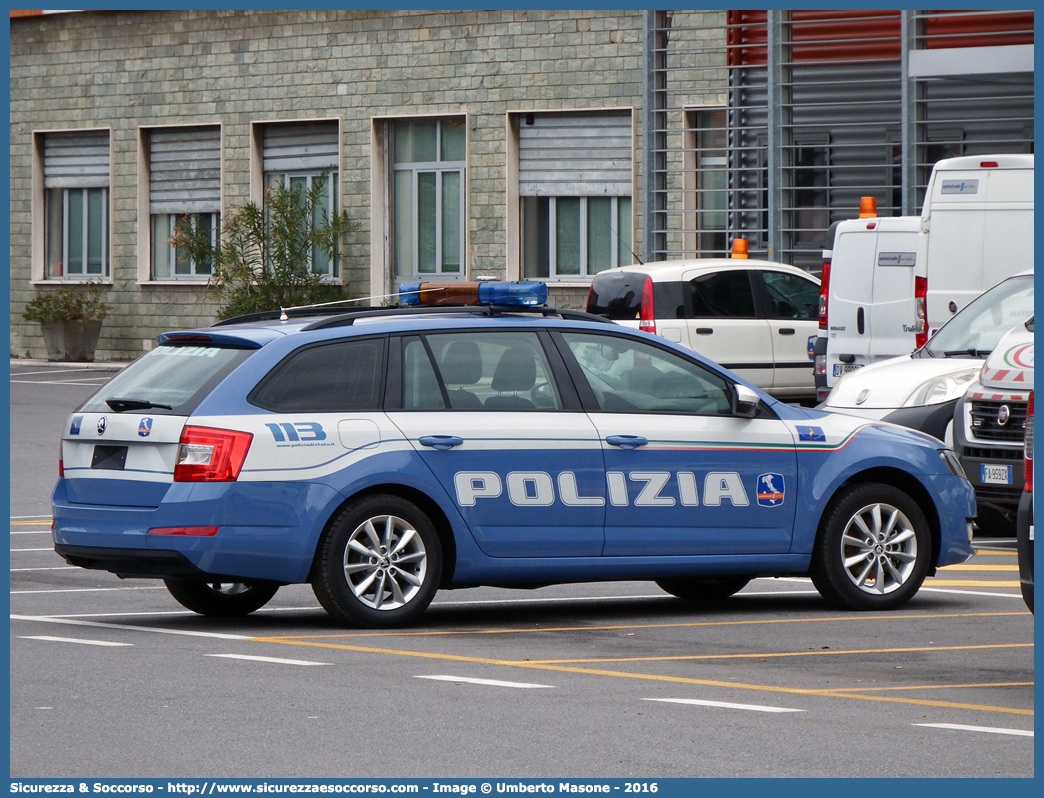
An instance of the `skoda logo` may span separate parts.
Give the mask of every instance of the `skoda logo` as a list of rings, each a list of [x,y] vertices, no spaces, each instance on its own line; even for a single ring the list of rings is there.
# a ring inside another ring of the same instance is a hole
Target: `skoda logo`
[[[870,389],[867,388],[862,390],[858,395],[856,399],[856,404],[861,404],[865,402],[868,398],[870,394]]]
[[[1006,425],[1010,418],[1010,408],[1006,405],[1002,405],[999,409],[997,415],[997,422],[1000,427]]]
[[[106,417],[102,416],[97,423],[97,433],[100,435],[104,434],[106,427]]]

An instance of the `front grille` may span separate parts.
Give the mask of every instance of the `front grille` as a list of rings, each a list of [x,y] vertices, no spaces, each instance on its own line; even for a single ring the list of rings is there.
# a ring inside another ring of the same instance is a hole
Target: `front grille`
[[[998,448],[967,446],[962,449],[961,453],[963,458],[989,461],[1004,460],[1021,461],[1023,458],[1023,449],[1014,447],[1008,448]]]
[[[980,401],[971,402],[971,426],[973,436],[980,440],[1022,443],[1025,434],[1026,401]],[[1007,408],[1009,416],[1005,424],[999,423],[998,417],[1003,406]]]

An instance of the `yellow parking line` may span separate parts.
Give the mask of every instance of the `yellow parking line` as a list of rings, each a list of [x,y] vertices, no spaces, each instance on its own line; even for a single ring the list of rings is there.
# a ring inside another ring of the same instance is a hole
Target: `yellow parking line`
[[[945,689],[989,688],[1002,687],[1034,687],[1034,681],[1023,682],[982,683],[964,684],[946,684],[881,687],[857,687],[835,688],[844,692],[899,691]]]
[[[787,694],[828,697],[962,709],[1033,716],[1033,710],[1028,710],[984,705],[865,695],[834,690],[815,690],[712,680],[580,668],[530,662],[512,661],[454,655],[375,648],[274,638],[252,638],[257,641],[299,646],[326,648],[357,652],[414,657],[438,660],[523,668],[525,669],[642,680]]]
[[[857,622],[884,620],[939,620],[943,619],[1005,617],[1030,614],[1028,610],[1015,611],[976,613],[907,614],[900,612],[890,612],[879,614],[850,613],[829,617],[766,619],[731,621],[710,621],[656,624],[637,624],[596,626],[540,627],[496,629],[428,631],[405,630],[348,632],[329,635],[307,635],[251,638],[259,641],[274,642],[336,638],[366,638],[433,637],[545,633],[552,632],[580,632],[613,631],[637,629],[657,629],[813,623],[826,623],[835,622],[850,625]]]
[[[10,526],[31,526],[50,525],[52,519],[48,517],[40,520],[14,520],[10,521]]]
[[[1018,569],[1018,564],[1008,565],[983,565],[959,564],[940,568],[938,572],[947,571],[1017,571]]]
[[[819,649],[811,651],[758,653],[656,656],[551,660],[526,660],[538,664],[575,664],[621,662],[643,662],[748,659],[759,659],[813,656],[861,654],[904,653],[959,650],[964,651],[987,649],[1020,648],[1033,648],[1033,643],[1014,643],[1012,644],[997,644],[917,647],[877,649]]]

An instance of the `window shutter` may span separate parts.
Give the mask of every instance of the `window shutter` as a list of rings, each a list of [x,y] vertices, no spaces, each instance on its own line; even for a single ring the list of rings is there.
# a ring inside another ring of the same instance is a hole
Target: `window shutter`
[[[153,130],[150,135],[149,161],[150,167],[150,212],[154,214],[179,213],[220,213],[221,145],[220,127],[208,127]]]
[[[619,113],[563,114],[542,113],[519,116],[519,188],[521,196],[632,196],[632,134],[630,112]]]
[[[109,131],[85,131],[72,133],[46,133],[43,141],[44,188],[92,188],[109,186],[110,164]]]
[[[270,124],[265,126],[263,136],[263,170],[267,173],[282,173],[295,171],[318,170],[338,167],[339,151],[339,141],[338,122]]]

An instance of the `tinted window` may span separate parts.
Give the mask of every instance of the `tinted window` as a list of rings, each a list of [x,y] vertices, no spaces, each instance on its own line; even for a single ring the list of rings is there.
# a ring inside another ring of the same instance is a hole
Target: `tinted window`
[[[720,376],[691,361],[643,342],[614,336],[573,333],[561,333],[587,379],[600,409],[607,412],[659,412],[710,415],[731,415],[730,389],[727,382]]]
[[[112,408],[106,404],[105,399],[130,399],[168,407],[147,407],[149,414],[165,414],[188,415],[222,379],[256,350],[207,346],[160,346],[141,357],[118,374],[104,386],[79,409],[85,412],[112,412]]]
[[[593,280],[588,299],[587,312],[604,315],[613,320],[639,320],[644,285],[649,278],[644,274],[622,271],[612,271],[598,274]]]
[[[770,302],[772,318],[797,319],[818,319],[818,307],[820,288],[814,282],[798,276],[779,272],[766,271],[761,272]]]
[[[266,409],[282,412],[339,412],[373,410],[379,407],[380,384],[384,357],[384,339],[363,339],[317,345],[297,351],[280,363],[249,397],[250,402]]]
[[[426,339],[434,358],[451,410],[558,410],[563,407],[544,352],[536,333],[530,332],[455,333],[428,335]],[[412,370],[407,368],[403,377],[405,397],[431,395],[430,391],[414,380],[424,380],[425,369]]]
[[[403,409],[412,410],[440,410],[446,408],[446,403],[428,353],[420,338],[406,339],[403,351]]]
[[[755,317],[754,302],[748,271],[736,270],[718,272],[700,276],[691,281],[693,316],[697,318],[712,317],[744,317],[751,318]]]

